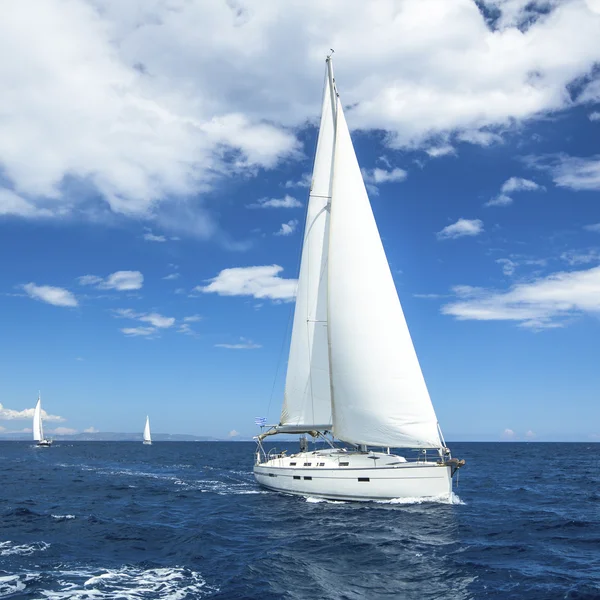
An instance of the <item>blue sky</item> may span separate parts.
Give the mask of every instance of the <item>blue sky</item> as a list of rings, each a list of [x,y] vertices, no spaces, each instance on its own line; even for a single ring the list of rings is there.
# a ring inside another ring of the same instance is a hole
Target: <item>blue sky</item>
[[[316,35],[299,6],[284,15],[275,5],[241,2],[239,10],[184,2],[171,12],[159,1],[100,12],[95,3],[78,0],[63,8],[49,0],[25,37],[17,33],[27,2],[3,7],[1,56],[20,56],[23,70],[0,58],[0,116],[5,134],[0,144],[0,432],[26,429],[39,388],[56,431],[141,431],[147,413],[155,431],[231,437],[255,434],[254,416],[279,417],[297,271],[326,51],[335,40],[337,79],[382,238],[438,418],[448,440],[600,440],[599,374],[600,256],[600,6],[595,2],[526,3],[515,0],[441,3],[435,17],[415,1],[393,3],[395,20],[361,4],[338,21],[314,3],[325,30]],[[378,49],[360,54],[355,39],[360,22]],[[289,33],[290,57],[276,57],[282,31]],[[221,28],[223,36],[210,38],[211,28]]]

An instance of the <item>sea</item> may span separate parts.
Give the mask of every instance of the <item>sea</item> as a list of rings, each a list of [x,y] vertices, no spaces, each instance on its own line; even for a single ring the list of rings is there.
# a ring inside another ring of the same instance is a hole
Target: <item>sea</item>
[[[38,448],[27,442],[0,442],[0,598],[18,599],[310,599],[369,600],[384,599],[600,599],[600,443],[449,443],[455,457],[466,459],[451,502],[423,502],[413,499],[363,503],[333,502],[284,495],[258,488],[252,474],[254,443],[237,442],[157,442],[150,446],[132,442],[56,442],[52,448]],[[295,449],[296,443],[279,443],[277,448]]]

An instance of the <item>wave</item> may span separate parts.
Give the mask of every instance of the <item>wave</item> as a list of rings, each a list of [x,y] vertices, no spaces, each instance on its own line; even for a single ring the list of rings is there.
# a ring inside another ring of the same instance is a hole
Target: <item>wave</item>
[[[377,504],[404,505],[411,505],[428,503],[443,504],[465,505],[465,502],[460,499],[457,494],[451,493],[450,495],[444,494],[438,496],[426,497],[409,497],[395,498],[387,500],[373,500],[372,502]],[[348,503],[355,504],[354,502],[339,500],[332,500],[309,496],[304,499],[309,503],[319,503],[342,504]]]
[[[145,569],[129,566],[116,569],[79,569],[68,571],[59,571],[55,577],[61,589],[50,589],[36,590],[35,597],[53,600],[87,600],[91,598],[101,598],[105,600],[136,600],[144,598],[169,598],[169,600],[182,600],[186,598],[199,598],[219,592],[218,588],[208,585],[205,580],[199,573],[186,568],[157,568]]]
[[[66,515],[56,515],[52,514],[51,517],[57,520],[69,520],[77,518],[75,516],[75,515],[68,514]]]
[[[15,544],[11,541],[0,542],[0,556],[22,555],[27,556],[39,551],[44,551],[51,545],[45,542],[34,542],[30,544],[23,544],[19,545]]]

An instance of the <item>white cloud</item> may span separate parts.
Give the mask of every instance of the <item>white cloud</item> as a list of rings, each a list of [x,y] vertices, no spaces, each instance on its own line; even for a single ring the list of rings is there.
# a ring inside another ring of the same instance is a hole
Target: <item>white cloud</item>
[[[174,325],[176,319],[172,317],[166,317],[157,313],[140,313],[136,312],[131,309],[116,309],[114,312],[115,315],[122,318],[127,318],[139,321],[145,323],[150,323],[155,328],[163,328],[161,329],[169,328]]]
[[[152,336],[157,332],[156,328],[152,327],[135,327],[131,328],[121,328],[120,331],[124,334],[131,337],[142,336]]]
[[[510,428],[506,428],[502,433],[501,437],[504,439],[513,439],[516,437],[516,433],[511,429]]]
[[[504,182],[498,195],[486,202],[484,206],[505,206],[513,203],[513,197],[507,195],[515,192],[530,191],[541,191],[545,189],[544,187],[531,180],[517,177],[512,177]]]
[[[0,153],[3,174],[16,198],[0,202],[4,210],[23,217],[52,216],[100,218],[108,211],[205,237],[216,235],[219,227],[200,199],[220,178],[256,174],[260,168],[271,168],[299,150],[293,131],[318,115],[324,54],[332,42],[340,58],[336,73],[352,129],[385,131],[385,140],[391,147],[432,148],[438,139],[487,145],[497,140],[502,129],[573,106],[569,84],[590,74],[592,78],[576,101],[592,101],[599,95],[600,81],[592,70],[600,58],[600,15],[591,1],[565,2],[485,1],[498,15],[488,22],[475,2],[439,0],[378,3],[343,0],[280,3],[249,0],[243,3],[142,0],[107,3],[78,0],[5,0],[0,21],[0,78],[11,93],[3,96],[4,125]],[[282,40],[288,41],[285,69],[280,68]]]
[[[56,435],[72,435],[77,433],[79,432],[75,429],[66,427],[58,427],[47,431],[49,432],[48,433]]]
[[[205,286],[197,286],[194,291],[206,293],[214,293],[227,296],[251,296],[258,299],[265,298],[288,301],[294,299],[296,294],[297,280],[280,278],[279,273],[283,272],[283,267],[275,265],[231,268],[223,270]]]
[[[536,436],[535,432],[531,431],[533,430],[529,430],[525,433],[525,437],[528,439],[534,439]]]
[[[27,294],[32,298],[38,300],[57,306],[66,307],[74,307],[78,306],[78,302],[75,296],[69,291],[63,288],[43,285],[39,286],[32,282],[23,285],[22,287]]]
[[[192,316],[188,316],[184,317],[183,321],[187,323],[196,322],[197,322],[201,321],[203,317],[200,315],[190,315]]]
[[[577,190],[597,191],[600,190],[600,156],[585,158],[573,157],[562,155],[550,166],[554,181],[557,186]]]
[[[521,326],[536,329],[559,327],[563,326],[566,320],[584,313],[600,315],[600,265],[586,270],[556,273],[525,283],[514,284],[508,291],[499,291],[462,286],[453,290],[462,300],[442,306],[442,313],[453,316],[460,320],[505,320],[518,322]]]
[[[143,237],[144,240],[152,242],[158,242],[162,243],[167,241],[167,238],[163,235],[156,235],[149,231],[144,234]]]
[[[600,262],[600,251],[596,248],[591,248],[586,250],[572,250],[561,253],[560,258],[567,263],[572,266],[592,263],[593,262]]]
[[[255,343],[251,340],[241,337],[239,343],[230,344],[228,343],[223,343],[215,344],[215,347],[230,349],[258,349],[262,347],[261,345]]]
[[[93,275],[86,275],[78,278],[80,285],[90,285],[102,289],[113,289],[119,291],[128,291],[142,289],[144,278],[142,273],[138,271],[117,271],[104,278]]]
[[[84,433],[96,433],[100,431],[93,426],[90,427],[83,430]]]
[[[310,173],[304,173],[299,180],[289,180],[285,182],[284,186],[286,189],[295,188],[310,188],[312,179]]]
[[[588,118],[592,121],[600,121],[600,112],[596,111],[594,111],[588,115]]]
[[[76,359],[75,360],[80,362],[86,360],[82,357],[76,357]]]
[[[467,219],[459,218],[457,222],[447,226],[437,233],[437,238],[441,240],[448,239],[453,239],[465,236],[475,236],[481,234],[484,230],[482,221],[478,219],[469,220]]]
[[[295,232],[298,224],[298,220],[291,220],[286,223],[281,224],[280,230],[274,233],[274,235],[279,236],[286,236],[290,235]]]
[[[598,224],[592,224],[584,226],[584,229],[588,231],[599,233],[600,233],[600,223],[596,223]]]
[[[175,280],[179,278],[180,277],[180,273],[172,273],[162,278],[164,280]]]
[[[363,169],[363,176],[366,183],[377,185],[392,182],[400,182],[405,180],[407,176],[407,172],[403,169],[396,167],[390,170],[382,169],[377,167],[369,170]]]
[[[260,199],[255,203],[247,205],[247,208],[263,208],[261,209],[270,208],[297,208],[302,206],[302,203],[293,197],[289,195],[285,195],[285,197],[280,199],[276,198],[264,198]]]
[[[456,154],[456,151],[454,147],[448,144],[442,144],[444,145],[433,146],[424,150],[430,157],[435,158],[450,155]]]
[[[504,275],[511,276],[514,272],[517,266],[517,263],[510,259],[504,258],[496,259],[496,263],[502,265],[502,268]]]
[[[233,438],[233,437],[237,437],[241,434],[239,432],[234,429],[228,433],[228,437]]]
[[[6,408],[0,403],[0,420],[10,420],[33,419],[34,408],[25,409],[20,411]],[[62,422],[66,420],[62,417],[57,415],[49,415],[46,411],[42,409],[42,416],[45,421],[49,421]]]

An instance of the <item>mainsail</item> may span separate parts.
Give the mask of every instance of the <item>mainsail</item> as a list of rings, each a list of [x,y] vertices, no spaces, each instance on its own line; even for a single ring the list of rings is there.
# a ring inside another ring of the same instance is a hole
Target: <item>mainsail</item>
[[[330,83],[330,77],[326,77],[321,120],[308,205],[290,349],[283,406],[280,421],[282,426],[315,426],[320,429],[331,427],[331,404],[327,330],[327,246],[332,163],[334,140],[334,96]]]
[[[395,447],[442,447],[437,421],[395,287],[389,266],[370,204],[341,104],[338,100],[328,254],[328,328],[333,398],[333,433],[338,438],[350,443]]]
[[[41,410],[41,398],[42,397],[38,396],[38,400],[34,410],[33,419],[33,427],[32,425],[33,433],[33,440],[38,442],[44,439],[43,436],[43,430]]]
[[[150,426],[149,421],[149,416],[147,416],[145,427],[143,433],[143,441],[146,442],[151,442]]]

